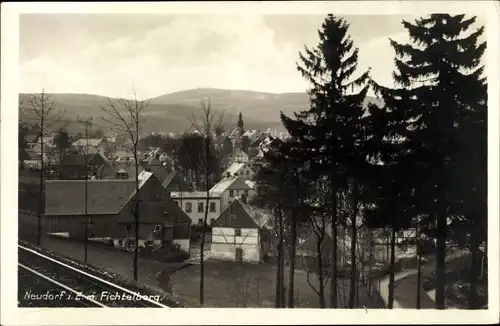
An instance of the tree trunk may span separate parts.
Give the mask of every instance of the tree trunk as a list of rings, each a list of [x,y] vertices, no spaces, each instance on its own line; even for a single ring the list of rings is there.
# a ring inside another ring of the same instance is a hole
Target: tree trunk
[[[357,235],[356,228],[356,218],[355,214],[352,218],[352,225],[353,223],[352,229],[350,254],[351,254],[350,260],[351,266],[350,290],[349,293],[349,301],[348,305],[351,309],[355,308],[356,281],[357,277],[356,254],[356,239]]]
[[[41,128],[41,134],[40,138],[41,148],[41,155],[40,159],[41,165],[40,169],[39,192],[40,190],[39,197],[38,213],[37,220],[37,235],[36,244],[41,246],[42,230],[42,218],[44,202],[44,135],[45,130],[44,129],[44,124],[45,122],[43,117],[44,113],[44,109],[42,107]],[[41,102],[43,103],[43,97]]]
[[[277,266],[276,283],[275,304],[275,308],[280,308],[281,306],[281,293],[282,289],[281,276],[281,266],[282,268],[281,260],[282,254],[281,249],[282,249],[280,236],[281,234],[280,230],[281,226],[280,221],[280,214],[281,209],[279,208],[277,209],[276,210],[275,221],[275,225],[276,225],[278,229],[277,231],[278,235],[277,250]]]
[[[85,204],[84,202],[85,208],[85,212],[84,216],[85,218],[85,222],[84,227],[85,225],[84,244],[84,263],[87,264],[88,257],[88,202],[88,174],[86,174],[85,183]]]
[[[476,231],[475,227],[473,225],[470,240],[471,251],[470,274],[470,285],[468,295],[468,305],[469,309],[479,309],[478,295],[477,291],[478,281],[481,271],[482,266],[481,265],[481,254],[478,241],[479,236]]]
[[[337,295],[337,258],[338,260],[337,253],[338,248],[337,237],[337,194],[338,190],[336,186],[334,181],[332,179],[332,216],[331,231],[332,237],[331,268],[330,295],[330,304],[331,308],[338,308]]]
[[[294,274],[295,270],[296,250],[297,226],[297,221],[298,215],[296,211],[292,215],[292,220],[290,242],[289,249],[290,247],[289,262],[289,275],[288,298],[288,308],[294,308]]]
[[[369,234],[369,240],[370,238],[369,245],[369,251],[368,264],[369,262],[368,271],[368,289],[371,294],[372,288],[372,275],[373,255],[373,235],[371,231]]]
[[[210,195],[209,180],[210,176],[209,165],[209,160],[210,148],[209,137],[210,136],[206,135],[205,146],[205,182],[206,198],[207,196],[204,215],[204,220],[201,239],[200,250],[200,289],[199,287],[200,305],[203,306],[204,304],[204,252],[205,238],[205,234],[207,227],[208,212],[210,200]]]
[[[436,309],[445,309],[445,293],[446,283],[445,266],[446,234],[446,215],[440,213],[437,217],[437,237],[436,260]]]
[[[395,249],[396,227],[393,226],[391,230],[390,254],[390,266],[389,287],[388,308],[393,309],[394,302],[395,278]]]
[[[284,279],[284,245],[284,227],[283,212],[284,211],[280,210],[280,216],[279,214],[280,222],[280,228],[279,230],[280,234],[279,238],[280,238],[279,242],[280,250],[279,249],[280,255],[279,263],[280,267],[279,269],[280,275],[279,274],[280,279],[280,294],[279,292],[280,298],[280,308],[284,308],[286,307],[284,286],[285,288]]]
[[[135,168],[135,182],[136,186],[135,205],[135,210],[134,214],[135,222],[135,244],[133,262],[133,273],[134,281],[138,281],[138,259],[139,237],[139,189],[139,180],[138,176],[139,170],[139,165],[137,151],[137,146],[138,145],[134,144]]]
[[[421,225],[417,224],[417,231],[416,229],[417,235],[417,278],[416,305],[416,309],[420,309],[421,307],[421,268],[422,270],[421,263],[422,265],[421,257],[422,253],[421,246],[421,239],[420,226]]]
[[[323,240],[322,238],[317,241],[316,248],[317,252],[318,268],[318,277],[319,287],[318,291],[319,301],[320,308],[325,308],[326,306],[325,302],[324,285],[324,272],[322,254],[322,246]]]

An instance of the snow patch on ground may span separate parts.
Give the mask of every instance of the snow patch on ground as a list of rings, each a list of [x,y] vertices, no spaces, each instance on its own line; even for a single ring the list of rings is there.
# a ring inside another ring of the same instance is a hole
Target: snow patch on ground
[[[188,261],[186,261],[192,264],[199,264],[200,262],[200,248],[198,247],[191,247],[190,253],[190,257]],[[204,248],[204,254],[203,259],[204,261],[210,259],[211,257],[211,252],[210,248]]]
[[[67,232],[62,232],[58,233],[46,233],[49,235],[57,237],[65,238],[69,238],[69,233]]]

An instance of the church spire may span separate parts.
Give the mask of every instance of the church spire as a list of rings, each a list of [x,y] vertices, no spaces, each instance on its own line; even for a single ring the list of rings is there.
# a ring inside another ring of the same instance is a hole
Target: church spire
[[[243,130],[244,125],[243,121],[242,114],[240,111],[238,120],[237,125],[237,126]]]

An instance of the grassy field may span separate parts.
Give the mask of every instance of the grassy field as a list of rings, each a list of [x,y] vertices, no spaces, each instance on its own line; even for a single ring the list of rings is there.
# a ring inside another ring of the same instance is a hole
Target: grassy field
[[[252,264],[207,260],[205,264],[205,306],[210,307],[259,307],[270,308],[274,307],[276,283],[276,266],[269,264]],[[177,271],[171,277],[171,282],[175,290],[175,294],[185,302],[199,302],[200,265],[195,264]],[[295,307],[300,308],[319,308],[318,296],[307,282],[307,273],[301,271],[295,271]],[[348,280],[340,279],[339,284],[340,292],[338,296],[340,307],[346,307],[348,291]],[[359,299],[360,307],[376,308],[373,302],[366,296],[366,292],[360,290]],[[328,306],[329,303],[329,283],[325,287],[325,295]],[[311,283],[317,287],[317,280],[312,274],[310,278]],[[285,283],[288,284],[288,269],[286,266],[285,275]]]

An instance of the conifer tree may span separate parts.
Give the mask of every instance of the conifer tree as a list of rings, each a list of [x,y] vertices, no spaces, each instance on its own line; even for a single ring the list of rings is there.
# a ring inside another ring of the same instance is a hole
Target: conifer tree
[[[435,225],[434,232],[437,239],[436,258],[437,287],[436,292],[436,308],[445,309],[445,256],[448,222],[453,216],[464,216],[471,226],[476,239],[485,232],[486,218],[486,177],[485,170],[486,148],[486,80],[482,77],[483,69],[479,62],[486,48],[486,43],[477,44],[484,28],[470,31],[476,17],[467,18],[463,15],[433,14],[428,17],[418,19],[413,22],[403,21],[403,25],[408,32],[411,40],[410,44],[399,44],[391,39],[390,43],[396,53],[394,79],[398,88],[392,89],[374,84],[377,91],[381,94],[387,109],[388,133],[402,141],[404,149],[399,152],[398,164],[404,164],[406,171],[418,180],[412,186],[413,201],[417,214],[429,216],[431,224]],[[471,294],[476,291],[471,281]],[[477,253],[479,246],[472,240]]]
[[[368,89],[367,82],[370,76],[368,71],[353,79],[358,61],[358,51],[348,33],[349,25],[344,19],[336,17],[330,14],[326,18],[318,32],[319,42],[317,46],[313,48],[305,47],[304,52],[299,55],[298,70],[311,86],[308,92],[310,99],[310,108],[299,113],[292,118],[281,115],[282,121],[291,136],[300,144],[302,151],[296,151],[297,159],[303,162],[309,161],[311,168],[329,177],[331,186],[332,244],[331,270],[330,306],[337,309],[337,227],[339,223],[337,211],[337,197],[340,190],[345,186],[348,175],[357,170],[359,161],[358,152],[359,139],[363,138],[362,118],[364,113],[363,104]]]

